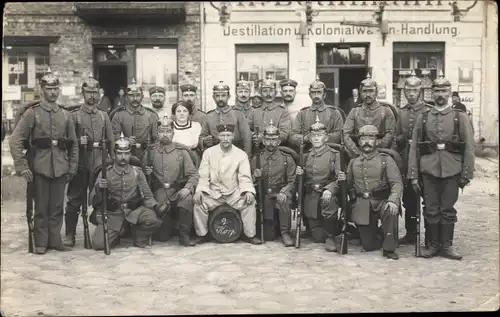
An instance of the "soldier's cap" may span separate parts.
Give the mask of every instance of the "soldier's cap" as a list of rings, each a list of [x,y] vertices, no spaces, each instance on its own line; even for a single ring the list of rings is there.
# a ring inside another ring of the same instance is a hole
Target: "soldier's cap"
[[[279,130],[273,123],[271,119],[269,124],[264,131],[263,134],[266,138],[270,138],[274,139],[275,138],[279,138],[280,134],[279,135]]]
[[[457,91],[453,91],[452,93],[452,97],[453,96],[459,97],[459,93]]]
[[[309,131],[311,133],[318,134],[325,133],[326,131],[326,126],[320,122],[318,115],[316,115],[316,119],[315,123],[310,126]]]
[[[359,136],[378,136],[379,133],[378,128],[373,125],[365,125],[359,129]]]
[[[54,74],[51,72],[50,67],[47,72],[40,80],[40,86],[43,87],[59,87],[60,85],[60,81],[58,77]]]
[[[309,90],[323,90],[327,87],[326,86],[319,78],[319,75],[317,75],[315,81],[312,82],[309,87]]]
[[[261,97],[260,93],[256,92],[253,94],[252,94],[250,98],[258,98],[262,100],[262,95]]]
[[[174,129],[173,125],[173,121],[166,116],[164,116],[161,120],[160,118],[158,129],[159,132],[166,132],[173,131]]]
[[[420,87],[422,86],[422,82],[420,78],[417,77],[414,70],[413,69],[410,75],[405,81],[405,82],[404,86],[413,87]]]
[[[84,81],[82,85],[82,91],[97,92],[99,91],[100,87],[99,82],[95,79],[94,79],[92,75],[88,75],[90,76],[85,80]]]
[[[368,73],[366,77],[360,84],[360,88],[375,88],[375,90],[378,86],[377,87],[377,82],[372,79],[369,73]]]
[[[131,151],[131,145],[130,141],[126,138],[124,137],[123,132],[122,132],[119,139],[115,142],[115,151],[123,153],[126,153]]]
[[[236,89],[243,89],[250,90],[250,82],[243,79],[243,77],[241,77],[239,81],[237,81],[236,85]]]
[[[133,77],[131,84],[127,86],[127,94],[132,93],[138,93],[136,92],[142,93],[142,86],[141,88],[138,84],[137,86],[135,79]]]
[[[185,84],[180,86],[181,92],[195,92],[196,94],[197,88],[195,85],[190,84]]]
[[[158,86],[154,86],[150,88],[149,91],[150,96],[154,94],[155,93],[162,93],[164,96],[166,92],[165,88]]]
[[[441,70],[438,77],[433,82],[432,88],[441,87],[451,87],[451,84],[449,80],[445,78],[443,73]]]
[[[261,89],[266,88],[270,88],[274,89],[276,88],[275,83],[269,75],[265,80],[263,80],[260,87]]]
[[[292,87],[296,88],[298,84],[295,80],[289,79],[284,79],[279,82],[280,87],[283,88],[285,86],[292,86]]]
[[[235,128],[235,125],[233,124],[220,124],[216,126],[216,128],[219,133],[224,132],[234,132]]]
[[[230,90],[229,86],[222,81],[219,81],[219,83],[213,86],[213,92],[229,92]]]

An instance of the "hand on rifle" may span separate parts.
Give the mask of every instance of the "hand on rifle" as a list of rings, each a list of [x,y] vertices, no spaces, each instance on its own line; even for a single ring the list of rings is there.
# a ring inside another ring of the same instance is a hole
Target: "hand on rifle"
[[[399,209],[397,205],[395,203],[388,201],[386,204],[385,208],[386,210],[388,209],[391,215],[398,215]]]
[[[212,136],[208,136],[203,139],[203,145],[207,147],[210,147],[214,145],[214,140]]]
[[[81,136],[80,139],[80,143],[83,145],[87,145],[88,143],[88,137],[86,136]]]
[[[183,199],[191,193],[189,189],[185,188],[182,188],[178,193],[178,197],[179,199]]]
[[[332,197],[332,192],[328,190],[324,190],[321,198],[323,206],[325,206],[329,205]]]
[[[153,172],[153,168],[150,166],[145,166],[144,171],[145,175],[151,175]]]
[[[131,137],[128,137],[128,139],[131,144],[131,145],[135,145],[137,142],[137,137],[133,136],[129,136]]]
[[[413,188],[416,193],[421,193],[421,189],[419,185],[418,179],[412,179],[411,182],[411,184]]]
[[[255,146],[259,146],[262,140],[263,136],[263,134],[262,133],[256,134],[255,132],[252,136],[252,140]]]
[[[168,205],[166,204],[159,204],[155,206],[155,211],[157,215],[159,218],[163,218],[168,209]]]
[[[339,171],[337,174],[339,182],[340,181],[344,181],[346,180],[346,176],[345,172]]]
[[[249,192],[246,192],[245,197],[245,203],[248,205],[250,205],[254,203],[255,202],[255,198],[253,193]]]
[[[106,179],[102,179],[102,177],[99,181],[99,187],[103,189],[108,188],[108,183]]]
[[[255,169],[254,172],[254,178],[260,178],[262,175],[262,171],[259,169]]]
[[[302,168],[303,167],[297,166],[296,173],[296,174],[300,176],[304,174],[304,172]]]
[[[285,194],[281,192],[279,193],[278,193],[277,197],[276,195],[278,203],[282,204],[286,204],[285,203],[287,199],[287,198],[286,194]]]
[[[30,169],[27,169],[23,171],[22,170],[21,174],[26,180],[29,184],[30,183],[32,182],[34,178],[33,179],[33,175]]]
[[[460,178],[459,185],[460,188],[462,189],[471,182],[469,181],[471,180],[464,178]]]
[[[201,205],[202,203],[202,192],[195,192],[194,196],[193,197],[194,203],[198,205]]]

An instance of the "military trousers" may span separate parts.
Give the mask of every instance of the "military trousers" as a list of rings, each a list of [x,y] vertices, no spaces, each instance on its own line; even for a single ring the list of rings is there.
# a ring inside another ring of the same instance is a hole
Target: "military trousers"
[[[366,251],[372,251],[377,250],[381,247],[386,251],[393,252],[396,248],[398,239],[397,235],[398,215],[393,215],[383,207],[376,212],[370,211],[369,225],[357,225],[358,231],[359,231],[362,248]],[[382,232],[380,230],[378,226],[378,220],[380,219],[382,224],[381,226]]]
[[[246,204],[245,200],[245,196],[241,195],[239,191],[235,191],[233,194],[219,197],[218,199],[213,198],[209,195],[203,192],[201,204],[194,204],[194,227],[198,236],[205,236],[208,232],[208,225],[209,211],[213,210],[221,205],[226,204],[240,212],[243,225],[244,234],[249,238],[253,238],[256,234],[256,210],[255,203],[250,204]]]
[[[35,193],[34,233],[36,247],[59,247],[62,243],[60,232],[62,227],[64,208],[64,202],[66,179],[65,177],[51,178],[35,173],[34,177]]]
[[[457,211],[454,206],[458,199],[459,191],[460,174],[451,177],[443,178],[438,178],[428,174],[423,174],[424,199],[426,203],[426,207],[423,214],[425,219],[428,224],[436,224],[441,222],[443,224],[454,224],[457,220]]]
[[[404,209],[405,219],[405,225],[406,233],[410,235],[416,235],[416,222],[417,212],[420,212],[419,207],[423,209],[424,202],[420,203],[421,196],[415,192],[412,185],[408,182],[404,189],[402,200]]]
[[[338,218],[338,205],[336,196],[332,196],[329,204],[324,204],[319,193],[313,192],[312,193],[306,194],[304,198],[304,212],[303,210],[304,223],[307,223],[308,229],[314,242],[320,243],[324,242],[327,237],[334,237],[340,233],[342,224]]]
[[[90,174],[87,169],[83,170],[83,169],[78,171],[78,172],[69,183],[67,189],[67,200],[65,216],[65,226],[66,234],[75,234],[78,220],[78,215],[80,214],[80,210],[83,204],[85,196],[88,194],[87,190],[89,186],[89,178]]]
[[[172,236],[176,220],[178,221],[180,235],[189,235],[193,225],[193,210],[194,204],[192,195],[190,194],[183,198],[179,198],[176,193],[170,197],[167,196],[167,192],[163,187],[155,191],[154,196],[158,203],[170,205],[170,212],[166,213],[162,220],[162,224],[153,236],[154,240],[165,242],[169,240]]]
[[[264,199],[264,204],[263,208],[264,212],[264,237],[266,241],[271,241],[281,234],[288,233],[290,232],[291,224],[291,200],[287,197],[286,201],[282,204],[278,202],[275,195],[272,196],[266,195]]]
[[[136,224],[131,224],[132,230],[132,234],[134,237],[135,242],[147,242],[148,238],[162,225],[161,221],[153,210],[145,207],[140,207],[141,211],[138,217]],[[99,212],[96,220],[98,224],[94,231],[92,239],[92,245],[95,250],[100,250],[104,249],[104,234],[101,213]],[[113,230],[117,227],[111,228],[113,227],[108,226],[108,238],[110,246],[117,246],[116,239],[125,233],[125,228],[128,223],[125,219],[122,223],[120,230]]]

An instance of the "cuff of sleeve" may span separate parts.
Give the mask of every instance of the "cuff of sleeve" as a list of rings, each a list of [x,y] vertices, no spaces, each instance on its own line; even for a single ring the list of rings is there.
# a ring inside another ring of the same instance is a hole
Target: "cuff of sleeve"
[[[241,193],[249,192],[255,195],[256,194],[255,189],[253,186],[249,187],[250,186],[245,186],[241,187]]]

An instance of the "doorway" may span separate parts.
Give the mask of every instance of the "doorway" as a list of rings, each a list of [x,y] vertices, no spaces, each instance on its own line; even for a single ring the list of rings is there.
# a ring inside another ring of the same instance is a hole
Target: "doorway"
[[[324,102],[328,105],[339,105],[339,96],[338,92],[339,88],[339,70],[335,68],[331,69],[323,70],[318,70],[319,79],[325,84],[326,88],[326,94]]]
[[[114,105],[114,101],[118,96],[118,94],[120,87],[127,87],[127,67],[126,63],[118,65],[110,65],[102,64],[98,65],[98,78],[100,86],[104,91],[104,95],[108,97],[112,105]]]
[[[347,114],[354,105],[354,100],[350,99],[352,96],[352,89],[359,89],[360,82],[365,79],[369,69],[363,67],[361,68],[356,67],[356,68],[349,67],[339,69],[339,105],[342,109]]]

